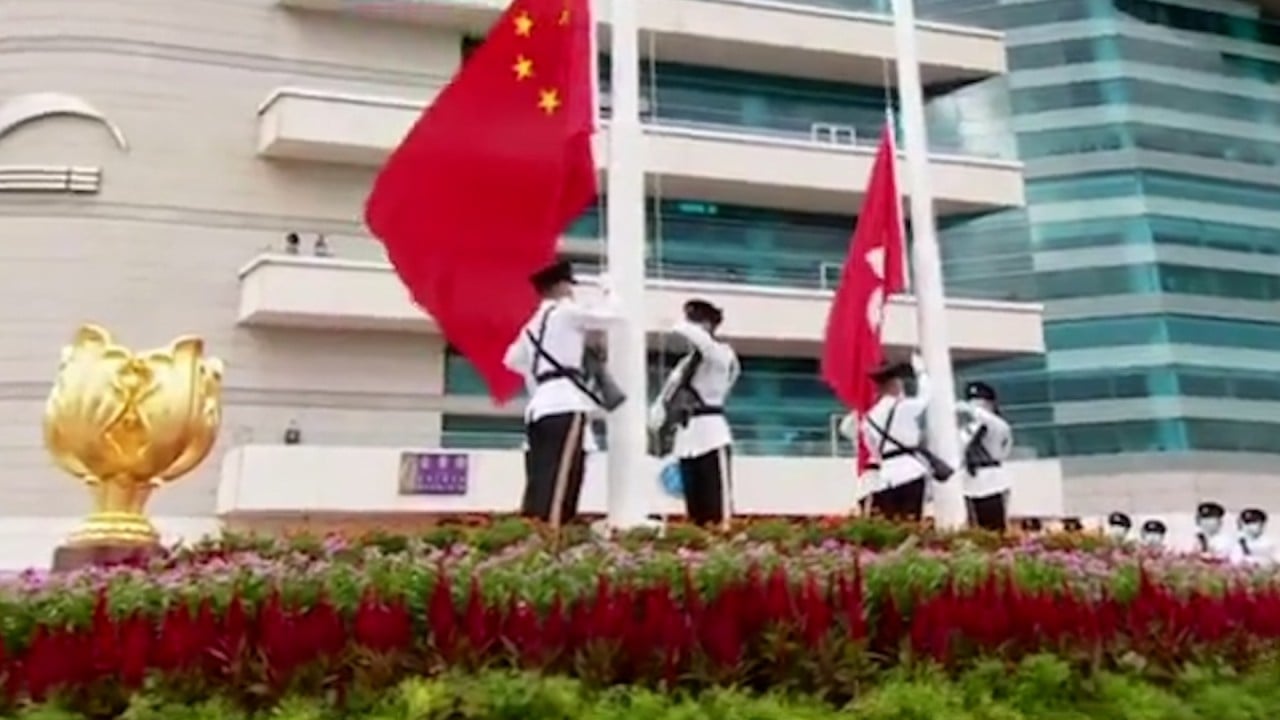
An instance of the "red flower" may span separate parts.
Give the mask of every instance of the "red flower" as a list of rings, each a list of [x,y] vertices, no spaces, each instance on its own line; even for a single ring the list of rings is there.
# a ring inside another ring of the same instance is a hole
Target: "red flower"
[[[815,648],[821,643],[831,630],[834,618],[834,614],[828,598],[812,575],[807,575],[798,600],[803,624],[803,634],[806,645],[810,648]]]
[[[458,636],[458,619],[453,597],[451,583],[443,568],[439,568],[437,576],[437,580],[428,603],[427,612],[427,623],[429,632],[436,648],[446,660],[451,659],[455,650]]]
[[[141,687],[148,671],[154,639],[154,627],[150,619],[136,612],[119,625],[119,655],[120,663],[117,671],[121,682],[129,689],[136,689]]]
[[[402,600],[385,600],[379,597],[375,591],[369,590],[363,598],[355,613],[352,630],[357,643],[377,652],[392,652],[406,649],[411,645],[413,637],[411,617]]]
[[[483,654],[489,651],[496,638],[496,627],[490,622],[495,619],[487,610],[484,600],[482,590],[477,579],[473,578],[469,590],[463,623],[467,643],[472,652]]]

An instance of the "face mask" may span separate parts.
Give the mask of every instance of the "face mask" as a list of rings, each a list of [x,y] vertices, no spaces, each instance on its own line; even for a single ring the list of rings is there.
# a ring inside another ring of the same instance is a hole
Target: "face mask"
[[[1162,545],[1164,541],[1164,535],[1157,533],[1144,533],[1142,536],[1142,542],[1146,545]]]
[[[1212,535],[1217,533],[1221,528],[1222,523],[1221,519],[1215,518],[1206,518],[1198,521],[1199,530],[1206,535]]]
[[[1246,523],[1241,526],[1242,533],[1247,537],[1251,539],[1258,539],[1262,534],[1264,527],[1262,523]]]
[[[1114,540],[1123,540],[1128,534],[1128,528],[1117,525],[1112,525],[1108,527],[1108,536]]]

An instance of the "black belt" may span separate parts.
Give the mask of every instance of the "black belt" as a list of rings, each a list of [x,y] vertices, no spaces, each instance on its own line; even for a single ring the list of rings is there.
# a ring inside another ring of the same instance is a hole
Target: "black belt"
[[[556,370],[538,374],[535,378],[538,386],[556,380],[564,379],[572,381],[576,379],[581,379],[584,377],[582,371],[575,369],[566,369],[562,370]]]
[[[1002,467],[1002,462],[997,460],[983,460],[970,463],[966,463],[966,466],[971,469],[994,468]]]
[[[689,409],[689,417],[724,415],[725,411],[723,407],[719,406],[700,406]]]
[[[881,459],[883,461],[905,456],[913,456],[916,454],[916,450],[904,449],[895,449],[882,454]]]

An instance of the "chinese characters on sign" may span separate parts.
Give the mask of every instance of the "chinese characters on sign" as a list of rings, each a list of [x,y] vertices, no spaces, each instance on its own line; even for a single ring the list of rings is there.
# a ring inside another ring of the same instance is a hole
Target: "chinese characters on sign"
[[[462,496],[467,494],[469,479],[469,456],[464,453],[405,453],[401,456],[399,486],[400,495]]]

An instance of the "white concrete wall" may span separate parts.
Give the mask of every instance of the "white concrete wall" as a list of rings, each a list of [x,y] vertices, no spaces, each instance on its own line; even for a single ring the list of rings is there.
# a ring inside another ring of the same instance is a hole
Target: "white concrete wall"
[[[364,93],[409,94],[456,69],[461,45],[456,34],[281,10],[272,0],[12,0],[0,3],[0,103],[27,92],[63,92],[83,97],[121,127],[132,147],[122,153],[102,128],[82,120],[56,118],[30,124],[0,139],[0,164],[102,165],[102,192],[94,197],[0,194],[0,517],[76,516],[86,509],[86,495],[49,467],[39,438],[40,415],[60,350],[77,325],[88,320],[104,324],[130,346],[154,347],[181,333],[200,333],[228,363],[226,424],[221,447],[238,438],[275,438],[290,417],[299,417],[311,439],[360,444],[431,443],[438,433],[438,418],[425,408],[442,383],[440,342],[432,337],[373,333],[352,339],[318,331],[257,332],[235,328],[238,295],[237,268],[290,230],[329,232],[339,254],[368,254],[370,241],[359,238],[361,206],[374,170],[274,164],[256,158],[257,106],[272,88],[295,82]],[[153,507],[160,515],[203,516],[213,511],[218,462],[216,455],[201,472],[157,497]]]
[[[225,456],[218,500],[218,515],[238,522],[252,516],[397,515],[420,513],[480,513],[517,511],[523,486],[523,454],[515,450],[439,451],[465,454],[469,468],[469,485],[465,495],[444,497],[399,494],[402,453],[431,452],[429,447],[370,448],[327,446],[248,445],[234,450]],[[732,465],[734,512],[746,515],[840,515],[850,512],[860,496],[851,458],[735,456]],[[1060,516],[1063,507],[1061,467],[1057,460],[1029,460],[1009,464],[1015,484],[1011,499],[1011,513],[1024,516]],[[581,504],[583,512],[602,513],[606,505],[606,454],[588,454]],[[665,496],[658,482],[660,461],[647,457],[654,480],[649,501],[655,512],[682,512],[682,501]]]

